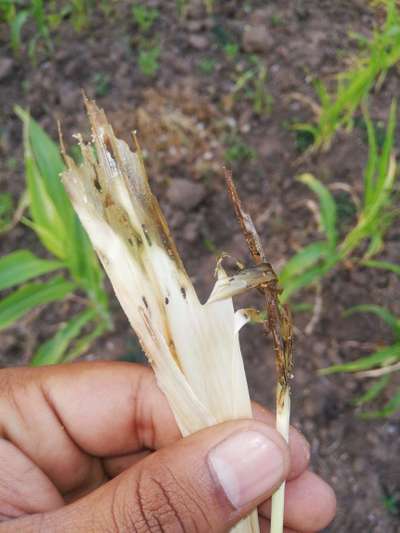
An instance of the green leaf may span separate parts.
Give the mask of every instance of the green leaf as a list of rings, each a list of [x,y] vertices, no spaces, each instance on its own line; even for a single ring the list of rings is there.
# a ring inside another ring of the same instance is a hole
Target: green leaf
[[[302,289],[310,286],[318,281],[334,268],[337,261],[336,256],[332,256],[322,264],[297,275],[287,280],[283,286],[283,291],[280,297],[281,302],[284,303],[295,293]]]
[[[328,188],[325,186],[311,174],[303,174],[298,179],[309,187],[318,197],[320,205],[321,226],[326,235],[331,248],[335,247],[337,242],[336,219],[336,204],[334,199]]]
[[[397,108],[396,100],[392,100],[388,121],[384,143],[378,165],[378,176],[376,186],[375,197],[377,197],[384,189],[388,187],[387,182],[387,177],[391,156],[392,156],[396,124]]]
[[[18,289],[8,296],[0,301],[0,331],[11,325],[25,314],[37,306],[61,300],[68,294],[74,290],[75,284],[66,280],[61,276],[53,279],[47,282],[30,283]]]
[[[358,398],[356,399],[354,403],[359,406],[363,405],[375,399],[383,390],[388,384],[390,380],[390,373],[382,376],[374,382],[372,386],[368,388],[366,392]]]
[[[27,21],[29,14],[29,10],[22,10],[18,12],[14,19],[10,21],[9,26],[10,24],[10,34],[11,46],[15,54],[19,54],[21,46],[21,34],[22,28]]]
[[[305,302],[300,302],[302,303],[292,303],[290,307],[290,308],[293,313],[297,313],[308,312],[312,311],[314,307],[313,305]]]
[[[397,338],[400,336],[400,320],[388,310],[385,308],[377,305],[371,304],[363,304],[352,307],[345,312],[344,317],[349,316],[355,313],[363,312],[370,313],[374,314],[383,320],[393,331]]]
[[[31,361],[31,366],[37,366],[55,364],[62,362],[64,356],[70,344],[80,333],[83,327],[91,321],[96,316],[96,312],[93,308],[89,308],[71,318],[66,324],[62,325],[53,338],[49,339],[41,345]]]
[[[372,411],[364,413],[360,416],[365,419],[371,419],[376,418],[387,417],[391,415],[396,413],[400,408],[400,387],[391,399],[384,407],[382,410]]]
[[[102,322],[102,323],[98,324],[95,329],[80,339],[76,342],[74,347],[68,352],[64,359],[64,362],[72,361],[87,351],[90,347],[96,338],[103,334],[106,329],[106,324]]]
[[[367,267],[381,269],[390,271],[400,276],[400,265],[395,264],[387,261],[377,260],[364,260],[366,261],[362,261],[362,265]]]
[[[284,266],[279,274],[280,282],[284,287],[287,281],[308,269],[329,253],[330,248],[326,241],[322,241],[309,244],[304,248],[299,251],[292,257],[288,261]]]
[[[22,220],[23,223],[29,227],[34,230],[40,240],[47,250],[57,257],[61,259],[64,263],[67,259],[65,252],[65,248],[63,245],[64,243],[46,227],[39,224],[36,224],[30,220],[24,217]]]
[[[315,81],[314,86],[316,92],[321,102],[323,108],[329,108],[332,102],[331,96],[330,96],[328,91],[327,88],[323,82],[323,81],[319,79]]]
[[[392,363],[400,358],[400,343],[396,343],[391,346],[380,349],[368,356],[360,358],[352,362],[336,365],[319,370],[319,374],[326,375],[341,372],[356,372],[370,369],[379,366],[385,366]]]
[[[37,257],[27,250],[19,250],[1,258],[0,259],[0,291],[27,281],[35,277],[55,270],[63,267],[63,263],[56,261],[52,261],[41,259]]]
[[[27,222],[38,235],[45,247],[58,257],[67,263],[73,277],[78,283],[93,295],[101,291],[102,281],[102,272],[90,242],[78,218],[74,212],[59,175],[65,169],[57,146],[47,135],[41,127],[21,107],[16,107],[15,111],[24,123],[26,173],[31,205],[31,210],[33,222]]]
[[[66,243],[68,239],[68,223],[62,219],[54,201],[45,185],[45,182],[33,155],[30,144],[28,140],[28,130],[25,124],[24,131],[24,151],[26,178],[28,189],[30,204],[30,209],[32,216],[34,225],[42,230],[38,235],[45,247],[63,261],[66,257]],[[55,179],[59,180],[57,174]]]
[[[368,137],[368,146],[369,148],[367,165],[364,174],[364,202],[365,206],[369,206],[371,202],[373,195],[374,180],[378,159],[377,142],[375,129],[369,114],[366,102],[363,103],[363,115]]]
[[[25,111],[21,107],[16,106],[15,111],[19,118],[22,120],[26,134],[26,145],[25,149],[29,151],[38,167],[38,171],[42,179],[44,187],[51,199],[54,203],[59,214],[64,220],[69,220],[73,214],[73,210],[69,199],[60,178],[61,173],[65,167],[60,154],[57,144],[51,139],[34,119]]]

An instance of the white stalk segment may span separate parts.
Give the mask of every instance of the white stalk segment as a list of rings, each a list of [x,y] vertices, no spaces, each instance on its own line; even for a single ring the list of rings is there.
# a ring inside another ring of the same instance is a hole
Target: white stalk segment
[[[267,281],[262,269],[246,271],[228,279],[221,267],[212,302],[202,305],[185,270],[158,204],[150,189],[139,150],[132,152],[124,141],[117,139],[103,112],[93,102],[86,102],[92,129],[94,147],[90,144],[84,144],[79,136],[84,163],[79,166],[63,151],[68,168],[63,174],[63,181],[75,208],[110,279],[116,294],[155,372],[158,383],[168,400],[183,436],[220,422],[243,417],[251,417],[251,406],[237,332],[247,319],[246,314],[234,311],[231,296]],[[255,533],[259,532],[257,511],[234,527],[234,532]]]

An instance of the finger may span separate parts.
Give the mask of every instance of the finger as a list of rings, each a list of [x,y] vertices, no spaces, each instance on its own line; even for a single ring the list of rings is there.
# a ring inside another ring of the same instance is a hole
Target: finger
[[[333,491],[331,487],[317,475],[311,472],[307,471],[297,478],[291,481],[286,484],[285,497],[284,520],[286,526],[303,531],[312,532],[319,531],[327,526],[332,520],[335,514],[336,508],[336,499]],[[265,517],[270,518],[271,508],[271,501],[266,501],[259,508],[259,513]]]
[[[310,445],[302,434],[292,426],[289,433],[289,446],[291,458],[291,468],[287,479],[293,479],[297,477],[307,469],[310,459]],[[254,419],[255,418],[275,428],[275,415],[270,411],[259,404],[253,402],[252,407]]]
[[[68,493],[71,498],[104,482],[104,472],[102,466],[95,457],[110,457],[125,456],[146,448],[158,448],[178,440],[180,436],[174,417],[164,396],[157,385],[151,369],[128,363],[104,362],[91,362],[30,369],[7,369],[1,371],[0,404],[0,432],[11,441],[39,466],[63,494]],[[295,453],[294,468],[304,463],[298,459],[301,446],[295,444],[296,433],[291,446]],[[258,407],[259,416],[271,423],[274,417]]]
[[[138,365],[119,363],[81,363],[69,365],[31,369],[12,369],[2,370],[0,376],[0,432],[36,464],[53,482],[62,493],[73,491],[85,484],[92,488],[103,482],[104,474],[100,461],[93,456],[104,456],[123,455],[148,447],[158,447],[175,441],[180,435],[168,403],[156,384],[154,376],[150,369]]]
[[[7,520],[26,514],[56,509],[64,505],[63,499],[54,485],[35,464],[11,443],[3,439],[0,439],[0,521]]]
[[[290,428],[289,446],[291,458],[290,460],[291,466],[288,479],[294,478],[301,474],[308,467],[310,456],[310,447],[306,439],[294,428]],[[141,452],[108,458],[102,461],[108,477],[115,477],[134,464],[148,455],[149,451]],[[252,402],[252,409],[254,418],[270,426],[274,427],[275,423],[275,417],[271,412],[255,402]]]
[[[286,476],[289,469],[289,452],[285,442],[275,430],[262,423],[252,420],[232,421],[200,431],[152,454],[116,478],[82,499],[60,510],[37,517],[44,531],[53,531],[56,525],[62,523],[64,533],[84,531],[89,523],[91,530],[98,532],[113,531],[157,531],[213,533],[224,532],[272,494]],[[15,522],[16,530],[22,530],[27,523],[23,520]]]

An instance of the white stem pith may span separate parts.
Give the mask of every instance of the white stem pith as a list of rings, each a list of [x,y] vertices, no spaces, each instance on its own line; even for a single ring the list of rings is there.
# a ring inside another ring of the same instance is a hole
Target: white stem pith
[[[276,429],[288,443],[289,440],[290,412],[290,393],[289,386],[286,386],[283,391],[282,386],[278,381],[277,390],[277,400],[276,423]],[[271,524],[270,533],[283,533],[284,513],[285,482],[283,482],[272,497]]]

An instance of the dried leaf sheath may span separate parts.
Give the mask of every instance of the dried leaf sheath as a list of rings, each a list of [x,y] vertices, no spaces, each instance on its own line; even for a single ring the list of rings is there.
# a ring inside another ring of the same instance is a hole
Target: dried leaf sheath
[[[139,152],[132,153],[126,143],[116,138],[103,112],[93,102],[86,102],[95,148],[80,141],[84,161],[79,167],[63,152],[68,168],[63,175],[63,181],[75,208],[109,276],[117,296],[153,367],[159,384],[167,397],[183,435],[187,435],[207,426],[230,419],[251,416],[250,402],[238,337],[238,330],[245,321],[241,312],[235,315],[229,291],[224,293],[225,299],[202,305],[184,268],[157,202],[150,189]],[[235,531],[256,533],[258,529],[257,514],[236,525]],[[246,275],[241,274],[240,288],[234,279],[235,293],[246,290]],[[254,286],[258,275],[262,281],[264,272],[249,274],[248,286]],[[219,268],[219,283],[227,275]]]
[[[276,402],[276,428],[286,441],[289,442],[290,402],[290,390],[289,381],[293,366],[293,328],[290,311],[287,305],[282,305],[278,299],[281,292],[277,277],[271,265],[266,261],[266,257],[258,234],[250,215],[243,210],[242,205],[230,172],[226,170],[225,175],[228,191],[235,213],[248,246],[251,255],[257,269],[264,269],[265,275],[265,281],[259,285],[259,289],[264,295],[267,315],[267,319],[264,323],[265,331],[271,334],[274,346],[277,375]],[[284,528],[284,503],[285,483],[284,481],[272,497],[271,514],[271,533],[282,533]]]

